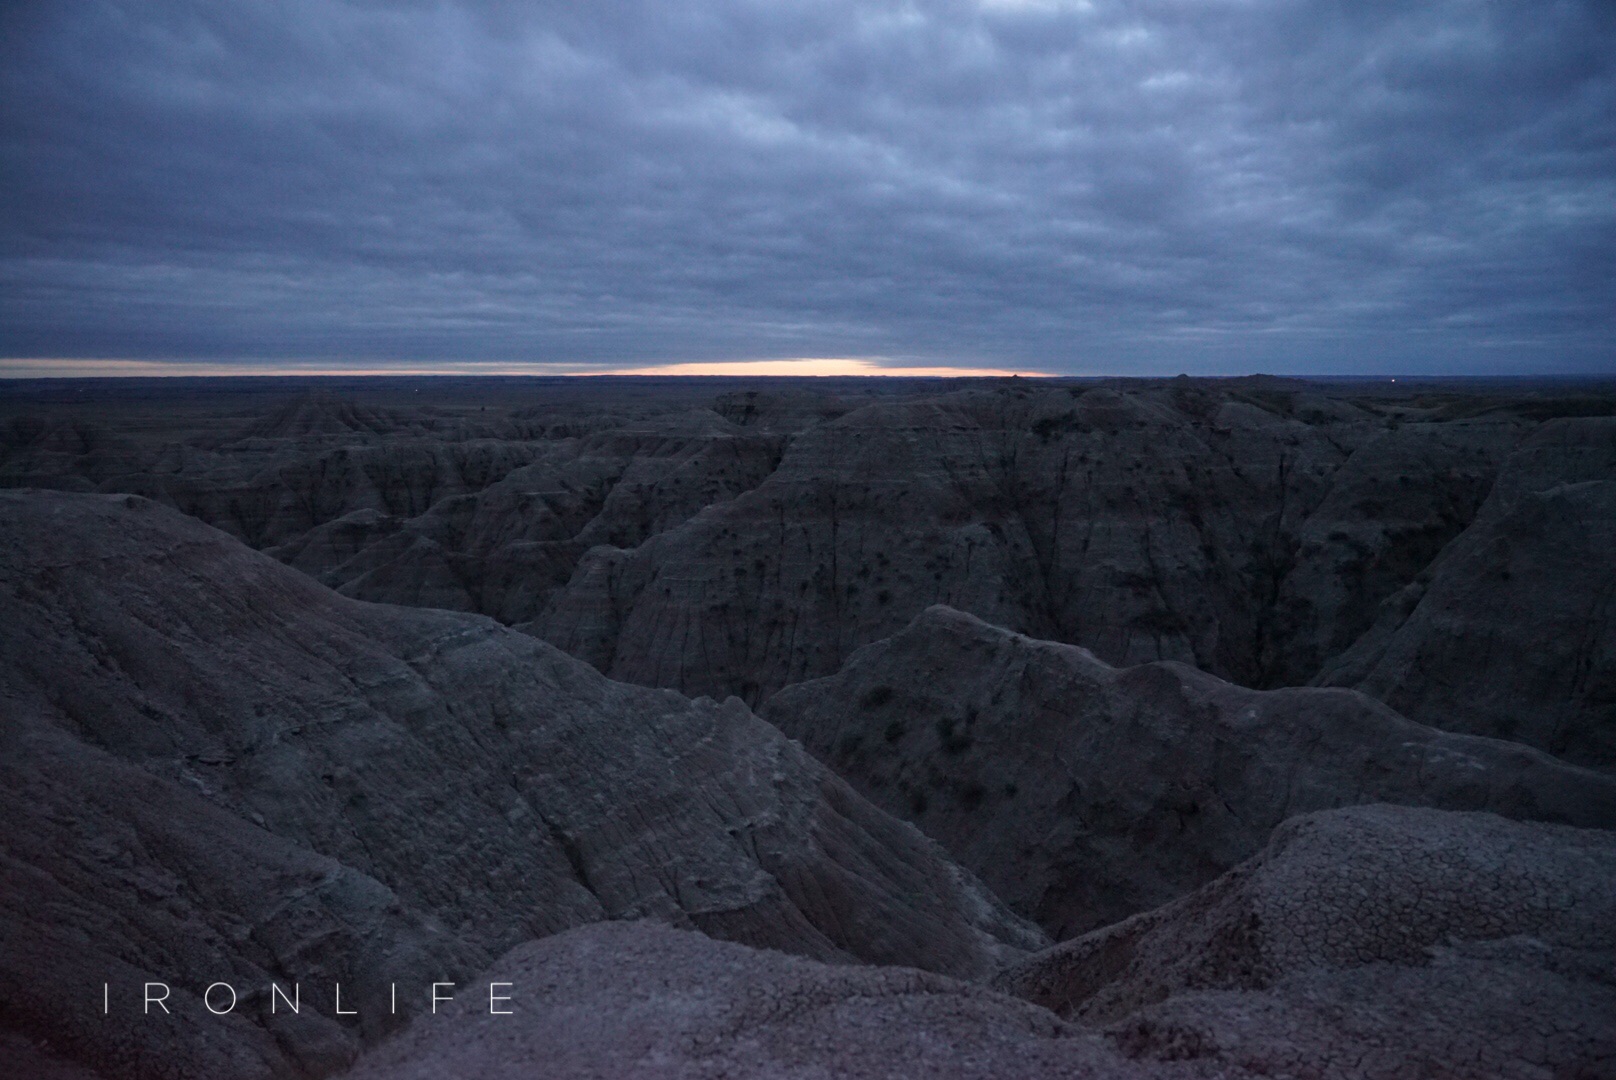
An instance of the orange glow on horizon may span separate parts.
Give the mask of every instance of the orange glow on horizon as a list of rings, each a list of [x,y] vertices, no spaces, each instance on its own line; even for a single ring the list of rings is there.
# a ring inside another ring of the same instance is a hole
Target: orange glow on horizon
[[[853,358],[809,358],[739,361],[683,362],[614,368],[588,368],[576,364],[469,361],[414,365],[357,364],[348,367],[328,363],[200,362],[114,359],[0,358],[0,378],[107,377],[328,376],[430,376],[438,375],[545,376],[791,376],[802,377],[847,376],[930,377],[1039,377],[1046,373],[1001,368],[885,365],[872,360]]]
[[[868,360],[852,358],[803,358],[799,359],[679,363],[593,372],[600,375],[779,376],[898,376],[921,377],[1001,377],[1039,374],[1008,369],[962,367],[912,366],[884,366]]]

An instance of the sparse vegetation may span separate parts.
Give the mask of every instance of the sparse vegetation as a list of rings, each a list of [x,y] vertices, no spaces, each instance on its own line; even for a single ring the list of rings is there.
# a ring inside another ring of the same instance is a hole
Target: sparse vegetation
[[[893,694],[892,687],[885,685],[878,685],[873,687],[864,694],[860,700],[861,706],[866,709],[874,709],[885,705],[891,701]]]
[[[958,724],[954,719],[945,717],[938,720],[935,725],[943,752],[950,755],[957,755],[969,749],[973,741],[970,733],[958,730]]]

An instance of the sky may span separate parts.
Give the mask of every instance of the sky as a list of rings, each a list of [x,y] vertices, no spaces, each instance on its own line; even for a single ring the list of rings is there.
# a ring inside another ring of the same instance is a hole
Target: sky
[[[938,0],[757,0],[444,2],[12,0],[0,6],[0,374],[318,371],[959,371],[1071,374],[1524,374],[1616,372],[1616,2],[1550,0]]]

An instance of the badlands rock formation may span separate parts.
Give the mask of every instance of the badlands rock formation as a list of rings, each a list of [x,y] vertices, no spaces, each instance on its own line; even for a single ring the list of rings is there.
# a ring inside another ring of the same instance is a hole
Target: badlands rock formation
[[[1616,789],[1616,393],[1599,386],[1300,382],[1263,378],[1081,381],[514,379],[41,381],[0,386],[0,488],[0,538],[0,1075],[92,1080],[356,1076],[1587,1077],[1616,1075],[1613,841]],[[514,1018],[480,1012],[478,984],[504,978],[520,993]],[[238,1008],[215,1016],[200,996],[216,980],[237,988]],[[421,1016],[439,980],[461,986],[449,1013]],[[141,1011],[142,986],[168,983],[173,1012]],[[301,986],[302,1013],[276,1009],[270,985]]]
[[[995,986],[1049,1007],[1063,1016],[1100,1024],[1129,1057],[1209,1060],[1242,1074],[1334,1077],[1425,1076],[1480,1078],[1612,1075],[1616,1058],[1616,836],[1604,831],[1512,822],[1490,815],[1368,805],[1292,818],[1259,856],[1180,901],[1055,947],[1000,974]]]
[[[544,447],[543,455],[475,491],[440,498],[417,511],[386,509],[386,501],[341,493],[341,516],[318,515],[322,521],[265,550],[349,595],[388,602],[484,612],[511,624],[534,616],[554,589],[566,583],[582,554],[597,543],[630,546],[756,484],[776,466],[784,439],[734,432],[712,413],[698,413],[643,429],[628,426]]]
[[[1514,743],[1441,732],[1409,721],[1373,699],[1349,690],[1299,688],[1262,692],[1239,687],[1183,664],[1162,661],[1118,670],[1074,646],[1030,639],[945,607],[933,607],[892,638],[859,649],[837,675],[788,687],[772,697],[761,714],[830,765],[877,805],[918,824],[1011,905],[1062,939],[1176,898],[1254,854],[1280,822],[1298,813],[1355,803],[1383,801],[1494,813],[1607,828],[1616,827],[1616,780]]]
[[[1301,684],[1372,625],[1380,602],[1406,585],[1472,520],[1503,459],[1533,425],[1512,413],[1391,423],[1366,409],[1301,392],[1243,393],[1196,384],[971,390],[914,402],[871,405],[795,435],[774,473],[758,487],[633,549],[593,551],[531,629],[620,678],[695,692],[733,692],[758,702],[779,686],[831,673],[857,646],[893,633],[929,604],[944,603],[1033,636],[1081,644],[1113,664],[1179,659],[1244,685]]]
[[[1436,1076],[1475,1080],[1608,1075],[1616,1059],[1616,841],[1609,833],[1509,822],[1490,816],[1371,806],[1294,818],[1259,857],[1176,904],[1058,947],[1002,972],[996,986],[1085,1022],[1071,1025],[1036,1007],[943,977],[911,970],[837,968],[643,923],[594,925],[519,947],[480,978],[531,990],[508,1016],[493,1016],[480,998],[423,1021],[361,1062],[351,1080],[456,1076],[503,1078],[893,1077],[1314,1077],[1326,1080]]]
[[[1522,739],[1600,766],[1609,742],[1579,729],[1611,725],[1606,629],[1555,657],[1541,647],[1576,619],[1608,619],[1598,600],[1611,560],[1588,559],[1597,581],[1523,622],[1505,654],[1542,658],[1554,673],[1500,667],[1486,682],[1440,674],[1411,642],[1458,638],[1464,655],[1501,619],[1441,587],[1393,649],[1388,641],[1433,583],[1434,560],[1471,526],[1512,451],[1527,442],[1509,474],[1542,479],[1535,491],[1612,476],[1610,460],[1553,430],[1598,430],[1614,409],[1611,398],[1471,387],[1404,390],[1263,379],[1057,383],[783,379],[762,390],[731,380],[382,380],[300,395],[272,381],[162,390],[135,383],[89,393],[47,389],[0,412],[0,484],[144,494],[207,521],[355,598],[481,612],[544,637],[617,679],[758,703],[783,685],[832,674],[857,647],[895,633],[930,604],[944,603],[1024,634],[1085,646],[1113,665],[1175,659],[1256,689],[1323,681],[1358,686],[1426,724]],[[1603,538],[1576,532],[1604,507],[1577,493],[1509,517],[1511,558],[1570,589],[1558,568]],[[1553,594],[1517,569],[1521,597]],[[1523,715],[1551,695],[1555,716]]]
[[[1571,760],[1607,769],[1616,768],[1616,417],[1551,420],[1536,431],[1508,461],[1474,523],[1408,586],[1389,600],[1380,622],[1317,677],[1323,685],[1355,685],[1416,719],[1448,729],[1517,739]]]
[[[329,1071],[390,1026],[389,983],[417,989],[400,1011],[413,1011],[431,981],[469,975],[520,941],[598,920],[650,916],[726,938],[828,960],[900,963],[971,977],[1045,940],[911,828],[886,816],[745,708],[617,684],[539,641],[477,616],[372,605],[346,599],[215,530],[137,496],[0,493],[0,819],[4,819],[0,997],[8,1026],[30,1032],[111,1076],[268,1076]],[[270,981],[302,983],[322,1019],[271,1014]],[[216,979],[252,993],[240,1012],[213,1018],[196,996]],[[160,1019],[139,1013],[143,981],[174,985],[175,1015]],[[360,1019],[341,1026],[333,1020],[337,982]],[[103,981],[121,1007],[102,1016]]]
[[[449,1013],[423,1019],[401,1038],[376,1049],[348,1075],[348,1080],[436,1080],[443,1077],[531,1080],[756,1077],[833,1077],[851,1080],[914,1076],[988,1079],[1005,1077],[1142,1078],[1153,1073],[1130,1063],[1102,1040],[1022,1000],[914,969],[837,967],[745,947],[644,922],[601,924],[522,945],[476,981],[506,981],[529,991],[510,1016],[490,1015],[486,1000],[467,1001]]]

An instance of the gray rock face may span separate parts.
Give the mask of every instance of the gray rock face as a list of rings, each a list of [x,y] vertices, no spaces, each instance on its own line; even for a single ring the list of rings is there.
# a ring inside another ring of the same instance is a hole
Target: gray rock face
[[[1102,1041],[1021,1000],[913,969],[836,967],[725,943],[650,923],[610,923],[575,930],[519,947],[478,978],[453,1011],[419,1020],[406,1034],[364,1057],[347,1080],[484,1077],[490,1080],[600,1078],[836,1077],[852,1079],[922,1076],[957,1080],[1008,1077],[1150,1077]],[[495,981],[512,983],[508,1017],[489,1014],[486,985]]]
[[[819,423],[845,414],[863,403],[847,400],[822,391],[793,389],[734,391],[719,395],[714,404],[714,411],[737,425],[762,431],[795,433]]]
[[[596,401],[561,414],[523,409],[441,415],[437,410],[368,407],[325,394],[296,396],[250,419],[181,414],[161,420],[113,414],[122,424],[24,415],[0,426],[0,481],[9,485],[141,494],[195,516],[357,598],[490,614],[509,624],[534,617],[554,589],[566,583],[582,554],[593,544],[631,545],[759,482],[777,463],[785,437],[732,424],[705,408],[679,408],[676,402],[614,414]]]
[[[380,601],[478,611],[512,624],[533,617],[553,590],[566,583],[583,553],[596,544],[632,545],[758,483],[777,463],[783,439],[737,432],[710,413],[682,425],[666,420],[656,428],[627,427],[545,446],[541,456],[473,492],[442,498],[413,514],[383,514],[367,505],[324,522],[267,551],[349,596]]]
[[[782,685],[833,673],[855,648],[896,632],[929,604],[945,603],[1026,634],[1083,645],[1112,664],[1178,660],[1262,689],[1319,679],[1391,695],[1421,721],[1521,737],[1596,764],[1606,752],[1560,730],[1609,713],[1602,674],[1568,690],[1579,668],[1512,693],[1458,680],[1447,701],[1396,659],[1370,680],[1389,635],[1423,594],[1425,568],[1471,524],[1507,456],[1555,410],[1610,410],[1606,399],[1566,401],[1446,392],[1396,401],[1308,383],[1261,379],[948,387],[937,381],[817,384],[785,380],[764,390],[671,381],[528,380],[457,389],[399,383],[354,401],[325,392],[289,398],[272,388],[196,401],[142,396],[57,410],[0,409],[0,484],[143,494],[205,520],[355,598],[479,612],[540,635],[618,679],[758,703]],[[1552,419],[1510,474],[1530,475],[1612,481],[1610,457],[1555,448]],[[1530,532],[1542,524],[1518,516],[1516,548],[1569,543]],[[1510,698],[1561,710],[1535,731]],[[1601,629],[1590,640],[1599,657],[1613,636]]]
[[[283,382],[8,385],[0,403],[0,486],[57,489],[0,493],[0,1076],[141,1078],[366,1076],[1577,1077],[1616,1075],[1616,834],[1570,827],[1616,825],[1616,423],[1609,394],[1557,399],[1494,389],[1379,391],[1259,378],[1088,383],[923,381],[385,380],[290,397]],[[518,1017],[486,1016],[486,981],[512,981]],[[200,995],[221,980],[241,995],[230,1015],[212,1015]],[[460,984],[450,1015],[419,1016],[441,980]],[[141,1010],[143,983],[168,983],[172,1012]],[[270,986],[301,987],[302,1014],[275,1009]]]
[[[1248,406],[1213,400],[1211,416],[1198,426],[1165,396],[1093,391],[969,391],[925,401],[870,406],[798,434],[774,473],[756,489],[633,549],[592,551],[533,626],[534,632],[625,681],[761,700],[780,686],[833,672],[855,647],[896,631],[925,606],[942,602],[1039,636],[1078,641],[1117,659],[1195,658],[1213,668],[1252,668],[1257,662],[1251,607],[1256,559],[1268,574],[1267,553],[1251,554],[1266,518],[1322,496],[1325,476],[1345,455],[1311,427]]]
[[[18,1034],[0,1032],[0,1064],[7,1066],[11,1074],[35,1080],[105,1080],[104,1076],[52,1053],[29,1037]]]
[[[735,700],[722,705],[614,683],[541,642],[482,617],[350,601],[210,528],[141,498],[8,491],[0,495],[0,819],[4,819],[0,998],[9,1027],[29,1032],[112,1076],[271,1076],[329,1071],[393,1021],[379,1006],[392,982],[415,987],[473,972],[519,941],[601,919],[651,916],[723,937],[824,959],[906,964],[970,976],[1044,940],[918,833],[877,810]],[[325,1021],[290,1024],[269,1014],[269,982],[300,983]],[[235,1014],[212,1018],[196,998],[215,979],[253,994]],[[138,1015],[141,982],[172,983],[176,1010],[171,1021]],[[361,1018],[338,1026],[329,997],[339,981]],[[124,1011],[103,1018],[99,989],[108,979]]]
[[[1517,739],[1574,761],[1606,769],[1616,768],[1616,418],[1554,419],[1543,426],[1511,457],[1476,520],[1416,581],[1390,600],[1377,626],[1320,672],[1321,685],[1353,685],[1421,721],[1447,729]]]
[[[1290,567],[1279,583],[1265,662],[1265,685],[1303,685],[1328,661],[1339,655],[1374,624],[1380,604],[1411,582],[1474,519],[1508,454],[1530,428],[1525,422],[1507,415],[1454,421],[1406,423],[1373,436],[1356,449],[1331,476],[1329,492],[1294,529]]]
[[[1114,664],[1177,659],[1251,686],[1301,682],[1370,626],[1380,601],[1403,586],[1472,518],[1502,460],[1529,425],[1511,416],[1386,427],[1376,416],[1352,406],[1295,392],[1266,397],[1204,387],[1147,385],[1087,388],[972,390],[926,400],[871,405],[795,435],[776,470],[757,487],[630,550],[596,549],[530,628],[619,679],[698,693],[736,693],[755,703],[783,685],[832,673],[856,647],[895,632],[931,603],[943,603],[1037,637],[1080,643]]]
[[[1056,1077],[1314,1077],[1326,1080],[1436,1076],[1478,1080],[1607,1075],[1616,1053],[1616,841],[1609,833],[1509,822],[1490,816],[1371,806],[1293,818],[1260,856],[1182,901],[1032,957],[1000,974],[995,986],[1053,1007],[1075,1023],[986,990],[913,970],[835,968],[647,924],[597,924],[519,947],[470,985],[447,1014],[427,1018],[359,1062],[350,1079],[437,1077]],[[509,982],[512,1015],[490,1015],[485,984]]]
[[[1413,723],[1362,693],[1326,689],[1246,690],[1179,663],[1154,663],[1118,670],[1077,647],[1023,637],[945,607],[922,612],[901,634],[858,650],[837,675],[784,688],[764,705],[763,716],[829,764],[876,804],[916,823],[1018,910],[1061,939],[1174,899],[1254,854],[1283,820],[1299,813],[1356,803],[1386,801],[1606,827],[1616,826],[1616,781],[1514,743],[1452,734]]]
[[[1242,1073],[1331,1077],[1433,1075],[1471,1078],[1607,1075],[1616,1060],[1616,838],[1608,832],[1402,807],[1368,806],[1296,817],[1280,828],[1262,855],[1178,902],[1055,947],[1002,972],[993,984],[1087,1023],[1100,1024],[1130,1057],[1201,1060]]]

